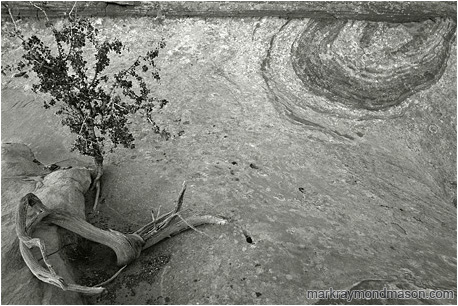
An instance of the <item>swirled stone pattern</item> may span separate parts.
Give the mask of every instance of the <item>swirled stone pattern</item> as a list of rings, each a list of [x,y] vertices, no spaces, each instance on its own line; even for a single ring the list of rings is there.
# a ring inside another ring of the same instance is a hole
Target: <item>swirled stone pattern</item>
[[[430,19],[422,22],[400,23],[329,20],[310,20],[302,33],[293,44],[291,52],[291,61],[294,71],[308,90],[317,95],[323,96],[333,102],[337,102],[354,109],[381,110],[398,104],[413,94],[434,84],[441,76],[446,64],[456,27],[454,20],[444,18]]]

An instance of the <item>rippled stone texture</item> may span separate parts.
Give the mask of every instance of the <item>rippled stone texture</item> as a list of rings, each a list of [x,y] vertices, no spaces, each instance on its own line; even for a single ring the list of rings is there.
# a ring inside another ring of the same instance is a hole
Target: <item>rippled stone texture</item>
[[[381,110],[400,103],[409,96],[432,85],[440,78],[445,67],[456,26],[452,19],[439,18],[433,20],[429,19],[423,22],[403,23],[370,22],[360,21],[310,20],[303,32],[293,44],[291,56],[292,65],[297,75],[308,90],[317,95],[321,95],[334,102],[339,102],[352,108],[372,110]]]

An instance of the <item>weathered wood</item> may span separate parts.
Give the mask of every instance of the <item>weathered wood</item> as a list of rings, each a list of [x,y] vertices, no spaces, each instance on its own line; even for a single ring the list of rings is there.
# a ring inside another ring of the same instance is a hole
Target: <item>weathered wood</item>
[[[42,281],[61,288],[61,289],[66,290],[89,294],[95,294],[103,292],[104,288],[99,286],[93,287],[80,286],[76,284],[66,283],[64,279],[55,272],[52,266],[48,263],[46,249],[45,245],[41,239],[37,238],[32,238],[30,235],[43,218],[50,215],[53,211],[45,207],[40,200],[40,199],[33,194],[29,193],[20,200],[16,214],[16,231],[19,241],[19,246],[21,255],[29,269],[36,277]],[[44,262],[47,268],[45,268],[40,264],[31,251],[32,247],[39,247]],[[37,207],[38,215],[27,225],[27,211],[29,206],[34,208]]]
[[[174,236],[192,227],[197,227],[201,225],[209,224],[222,225],[227,221],[221,218],[209,215],[204,215],[202,216],[192,216],[185,219],[176,219],[172,222],[166,227],[162,230],[155,232],[146,240],[143,250],[148,248],[157,244],[163,240]]]
[[[98,228],[92,225],[81,218],[75,217],[68,213],[63,211],[53,210],[46,218],[45,220],[66,229],[92,241],[108,246],[114,251],[117,257],[117,264],[120,266],[130,263],[138,257],[144,243],[142,239],[137,235],[126,235],[113,230],[106,231]]]
[[[105,289],[100,286],[115,278],[122,270],[126,266],[140,256],[141,251],[158,243],[187,229],[192,228],[205,224],[226,224],[225,220],[217,217],[209,216],[193,216],[186,220],[179,215],[182,205],[186,184],[184,183],[174,210],[157,217],[153,216],[153,220],[132,234],[125,234],[112,230],[106,231],[93,226],[84,220],[67,212],[56,209],[48,209],[35,194],[29,193],[21,199],[16,214],[16,230],[19,240],[21,255],[32,273],[39,279],[62,289],[92,294],[99,293]],[[59,226],[90,240],[110,247],[115,253],[117,257],[117,264],[124,267],[106,282],[94,287],[87,287],[74,284],[67,284],[64,279],[57,274],[47,260],[45,245],[41,240],[30,236],[34,228],[41,222],[46,222]],[[31,252],[31,247],[38,247],[41,253],[47,269],[41,265]],[[28,207],[34,208],[38,214],[27,224],[27,211]]]
[[[275,1],[269,2],[256,2],[252,1],[236,2],[188,2],[184,1],[168,2],[156,2],[152,1],[144,2],[114,1],[94,2],[80,1],[76,2],[70,1],[39,1],[33,3],[45,10],[49,18],[61,18],[70,12],[75,3],[74,12],[81,16],[108,17],[136,17],[140,16],[189,17],[252,17],[273,16],[289,18],[311,18],[352,19],[376,21],[403,22],[417,21],[437,17],[449,17],[456,21],[457,6],[456,2],[406,2],[402,1],[392,2],[327,2],[303,1],[279,2]],[[42,11],[25,1],[17,2],[3,1],[1,10],[2,18],[9,18],[8,7],[15,18],[33,18],[44,19],[45,17]]]

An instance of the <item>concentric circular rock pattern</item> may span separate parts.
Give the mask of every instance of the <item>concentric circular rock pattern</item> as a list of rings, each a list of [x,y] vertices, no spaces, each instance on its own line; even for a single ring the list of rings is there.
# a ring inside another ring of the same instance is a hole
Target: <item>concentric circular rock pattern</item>
[[[441,76],[445,68],[456,28],[456,23],[452,19],[440,18],[433,20],[429,19],[423,22],[399,23],[331,20],[310,20],[303,31],[294,42],[291,51],[291,61],[294,71],[307,89],[316,95],[323,96],[332,102],[338,102],[353,109],[380,110],[399,104],[409,96],[434,84]]]

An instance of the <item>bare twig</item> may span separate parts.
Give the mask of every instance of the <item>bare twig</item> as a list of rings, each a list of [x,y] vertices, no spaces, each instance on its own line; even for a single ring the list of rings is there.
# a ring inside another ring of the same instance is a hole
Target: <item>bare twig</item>
[[[96,287],[100,287],[104,286],[114,280],[127,266],[128,265],[125,265],[117,271],[114,275],[107,280],[96,285],[94,286]]]
[[[184,197],[184,194],[186,190],[186,181],[184,181],[182,185],[182,189],[179,195],[177,202],[176,208],[168,214],[171,216],[166,219],[166,220],[157,226],[157,229],[165,228],[166,227],[177,217],[180,210],[181,210]]]
[[[143,226],[134,233],[138,235],[139,235],[143,238],[145,238],[149,237],[153,233],[158,231],[162,228],[165,223],[172,215],[173,211],[168,212],[162,215],[157,214],[155,218],[150,222]]]
[[[16,21],[15,21],[10,8],[6,3],[2,4],[8,9],[8,12],[11,19],[14,25],[15,29],[15,36],[22,40],[23,41],[25,41],[23,37],[22,36],[21,32],[17,25]]]
[[[212,237],[205,233],[197,229],[192,225],[185,220],[180,214],[177,214],[177,215],[188,227],[197,232],[210,238],[212,238]]]
[[[72,16],[71,15],[75,7],[77,2],[75,1],[70,12],[69,12],[68,16]]]
[[[160,217],[161,206],[160,204],[157,212],[155,215],[153,208],[151,211],[152,221],[155,227],[157,223],[157,219],[158,221]]]
[[[184,197],[184,193],[185,193],[187,187],[186,182],[185,180],[182,184],[182,189],[180,193],[177,201],[177,205],[175,211],[175,213],[177,213],[181,210],[183,202]]]
[[[95,199],[93,207],[93,211],[96,212],[98,208],[98,201],[100,194],[100,181],[99,179],[96,183],[96,192]]]
[[[7,9],[10,17],[15,27],[16,32],[19,31],[16,23],[12,15],[11,10],[8,4],[4,3],[4,5]]]
[[[86,122],[88,118],[89,115],[88,114],[84,117],[83,118],[83,122],[82,122],[80,130],[78,134],[81,135],[83,128],[84,127],[88,128],[87,127]]]
[[[69,38],[70,44],[69,49],[67,54],[65,58],[65,61],[67,61],[73,49],[73,26],[71,26],[70,29],[70,40]]]
[[[35,4],[31,1],[29,1],[30,4],[41,11],[45,16],[46,20],[49,21],[49,19],[45,11],[40,7]]]

